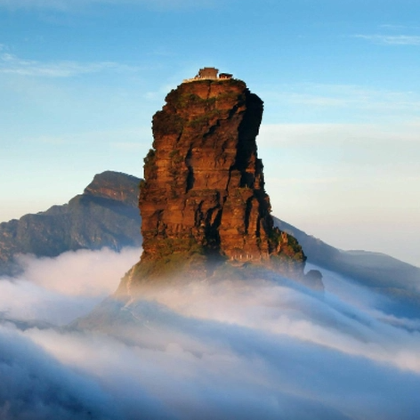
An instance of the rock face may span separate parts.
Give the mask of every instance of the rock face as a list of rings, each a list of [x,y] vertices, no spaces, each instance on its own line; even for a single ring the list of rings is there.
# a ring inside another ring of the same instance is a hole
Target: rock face
[[[131,207],[137,207],[138,201],[140,179],[134,176],[123,173],[111,171],[106,171],[102,173],[95,175],[91,183],[84,189],[83,196],[92,198],[110,200],[116,204]]]
[[[249,91],[244,82],[235,79],[217,80],[197,80],[182,84],[166,96],[166,105],[153,116],[153,147],[145,158],[144,171],[145,180],[141,187],[139,206],[142,217],[143,253],[138,269],[147,268],[141,275],[153,275],[153,262],[158,266],[163,260],[172,258],[175,254],[187,256],[198,254],[206,256],[219,256],[236,264],[248,262],[259,263],[265,261],[275,262],[286,272],[303,272],[305,257],[300,246],[294,238],[274,227],[271,215],[270,200],[264,189],[263,165],[257,154],[256,139],[263,114],[263,101]]]
[[[95,176],[93,180],[85,189],[83,193],[73,198],[65,205],[52,207],[46,211],[35,214],[28,214],[19,219],[6,222],[0,224],[0,275],[14,275],[20,271],[20,267],[15,262],[15,256],[19,254],[33,254],[37,256],[43,256],[54,257],[65,251],[84,249],[99,249],[105,246],[119,251],[123,246],[140,246],[141,238],[139,227],[141,220],[137,210],[140,178],[111,171],[107,171]]]

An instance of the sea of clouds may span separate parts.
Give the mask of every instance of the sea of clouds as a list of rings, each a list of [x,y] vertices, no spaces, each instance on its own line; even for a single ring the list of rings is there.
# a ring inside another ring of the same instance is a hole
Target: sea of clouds
[[[140,300],[120,301],[106,297],[115,291],[122,276],[138,260],[141,250],[126,248],[120,254],[109,250],[68,252],[56,258],[21,257],[26,271],[18,278],[0,278],[0,420],[83,419],[133,420],[142,419],[253,419],[322,420],[361,419],[402,420],[417,419],[420,411],[420,320],[399,317],[383,311],[385,298],[339,275],[323,270],[325,292],[314,291],[292,281],[279,277],[271,280],[257,279],[253,282],[228,279],[216,282],[203,281],[146,290]]]

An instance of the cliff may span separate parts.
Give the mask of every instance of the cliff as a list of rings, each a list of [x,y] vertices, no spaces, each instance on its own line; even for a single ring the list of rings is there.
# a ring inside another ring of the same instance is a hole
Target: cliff
[[[81,249],[98,249],[105,247],[118,250],[125,246],[138,246],[142,243],[139,228],[141,221],[137,207],[140,178],[111,171],[107,171],[95,176],[93,180],[85,189],[83,193],[71,199],[66,205],[54,206],[46,211],[35,214],[27,214],[18,220],[14,219],[0,224],[0,275],[13,275],[20,271],[20,267],[16,264],[15,256],[19,254],[33,254],[37,256],[43,256],[54,257],[65,251]]]
[[[209,261],[229,261],[236,266],[246,263],[269,265],[291,276],[302,276],[306,257],[296,239],[274,227],[269,198],[264,189],[263,165],[257,154],[256,138],[263,114],[263,101],[248,90],[244,82],[235,79],[217,80],[198,80],[182,84],[168,94],[164,108],[153,116],[153,147],[144,160],[144,181],[141,187],[139,206],[142,217],[143,253],[140,263],[130,272],[124,282],[134,284],[173,270],[178,273],[182,266],[188,266],[183,275],[209,275],[204,268]]]

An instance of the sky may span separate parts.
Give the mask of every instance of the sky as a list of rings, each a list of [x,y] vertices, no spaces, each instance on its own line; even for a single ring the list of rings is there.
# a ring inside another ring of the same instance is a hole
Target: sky
[[[259,1],[241,0],[0,0],[0,196],[0,222],[48,209],[52,204],[62,204],[83,190],[97,172],[116,170],[141,177],[143,160],[152,143],[151,117],[162,106],[167,93],[204,66],[214,66],[245,81],[250,90],[260,96],[266,105],[258,142],[265,169],[266,189],[271,198],[274,215],[336,247],[383,252],[419,266],[420,194],[419,184],[420,128],[420,34],[418,2],[413,0],[263,0]]]
[[[126,268],[137,261],[141,250],[126,248],[120,253],[108,250],[66,252],[55,258],[20,257],[26,270],[16,278],[0,277],[0,417],[5,420],[79,419],[83,420],[192,419],[234,419],[359,420],[379,418],[385,420],[417,420],[420,407],[418,391],[420,385],[420,322],[386,310],[388,298],[347,278],[322,269],[325,292],[311,290],[294,281],[274,276],[269,280],[255,279],[252,283],[227,278],[216,282],[187,282],[142,290],[139,300],[121,301],[103,298],[115,290]],[[84,329],[62,326],[85,316],[91,312]],[[102,300],[100,308],[92,309]]]

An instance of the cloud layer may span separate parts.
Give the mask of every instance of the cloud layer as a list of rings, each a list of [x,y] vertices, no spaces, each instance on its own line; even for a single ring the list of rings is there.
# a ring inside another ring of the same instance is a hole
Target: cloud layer
[[[372,418],[414,420],[419,412],[418,390],[420,386],[420,320],[399,318],[379,310],[384,298],[335,274],[323,270],[326,292],[322,294],[280,277],[271,281],[257,279],[251,284],[226,279],[217,283],[199,282],[144,291],[138,301],[105,300],[87,317],[65,328],[25,324],[25,314],[21,308],[31,306],[31,322],[48,300],[57,313],[47,321],[53,324],[61,309],[63,318],[79,315],[60,303],[60,298],[92,299],[90,310],[106,290],[115,289],[122,274],[119,264],[129,267],[138,256],[140,250],[127,250],[120,254],[105,250],[101,252],[86,251],[40,261],[28,259],[24,280],[1,280],[2,294],[10,287],[15,287],[13,299],[0,300],[0,310],[21,316],[19,322],[6,315],[0,328],[0,371],[3,379],[0,388],[0,414],[6,420],[63,418],[100,419],[266,419],[368,419]],[[72,285],[71,278],[80,278]]]
[[[385,45],[398,46],[420,46],[420,36],[408,35],[382,35],[378,34],[370,35],[363,35],[359,34],[354,37],[367,40],[376,43]]]
[[[18,279],[0,278],[0,311],[8,318],[23,321],[41,321],[61,325],[89,312],[91,308],[115,290],[119,280],[125,273],[139,258],[140,250],[133,248],[125,248],[120,254],[107,249],[96,251],[81,250],[65,252],[56,258],[36,258],[30,255],[20,256],[19,261],[20,265],[25,267],[25,273]]]

